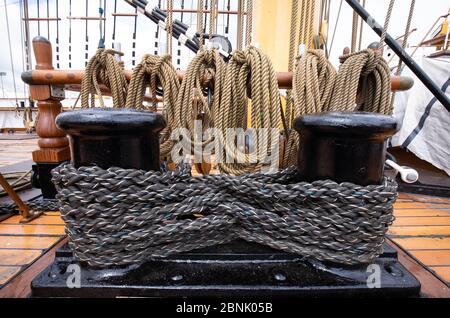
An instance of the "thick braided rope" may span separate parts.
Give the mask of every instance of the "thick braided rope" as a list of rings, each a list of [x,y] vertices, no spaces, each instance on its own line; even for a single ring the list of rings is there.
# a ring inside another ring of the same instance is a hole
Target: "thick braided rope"
[[[171,133],[176,126],[175,119],[175,113],[176,100],[180,86],[176,71],[172,64],[170,55],[161,56],[145,55],[140,63],[134,68],[131,80],[129,85],[126,106],[128,108],[144,109],[143,102],[143,97],[148,84],[150,87],[150,91],[155,102],[157,85],[159,84],[163,91],[163,114],[166,120],[167,124],[166,128],[161,132],[161,156],[166,157],[170,156],[170,151],[173,143],[169,140]]]
[[[329,104],[328,111],[361,111],[374,112],[391,115],[392,113],[392,106],[390,102],[390,87],[391,83],[389,66],[382,56],[381,52],[371,49],[367,49],[362,51],[341,56],[342,65],[340,66],[331,100]],[[357,101],[358,95],[360,97]]]
[[[293,107],[291,112],[285,116],[292,119],[308,114],[322,112],[326,110],[331,101],[332,96],[337,73],[332,65],[325,56],[323,50],[308,50],[298,61],[293,77]],[[296,164],[299,140],[298,139],[298,134],[294,133],[290,133],[288,138],[286,144],[282,166],[285,167]]]
[[[411,25],[413,18],[415,8],[416,0],[411,0],[411,4],[409,13],[405,30],[405,33],[402,44],[402,48],[405,49],[407,46],[410,33]],[[396,72],[396,75],[401,75],[403,61],[400,58],[399,61]]]
[[[249,46],[243,51],[235,51],[226,69],[225,81],[223,85],[220,103],[214,114],[214,124],[225,136],[227,128],[247,128],[247,121],[249,110],[249,106],[247,94],[248,85],[251,91],[251,110],[250,115],[252,128],[256,129],[257,138],[256,151],[250,155],[236,148],[233,141],[222,141],[225,153],[233,159],[234,163],[220,163],[219,168],[222,172],[230,174],[240,174],[252,171],[259,170],[262,166],[261,158],[267,158],[268,154],[278,155],[272,151],[272,147],[278,144],[274,138],[279,138],[278,133],[281,121],[281,114],[280,99],[276,75],[270,60],[263,52],[253,46]],[[277,136],[273,136],[262,129],[277,129]],[[273,160],[278,161],[278,159],[272,157]]]
[[[211,175],[195,178],[190,175],[190,168],[180,164],[175,171],[159,172],[148,172],[139,170],[115,168],[104,170],[98,167],[81,167],[76,169],[68,163],[52,170],[62,216],[74,255],[80,261],[84,261],[93,266],[111,266],[138,263],[200,248],[228,242],[238,238],[266,245],[284,251],[319,260],[351,265],[371,262],[381,254],[385,234],[393,220],[393,204],[396,198],[397,184],[386,178],[381,185],[360,186],[348,183],[338,184],[329,180],[316,181],[312,183],[296,182],[296,172],[294,167],[274,174],[252,174],[239,176]]]
[[[94,92],[99,98],[100,106],[104,108],[104,104],[100,87],[100,83],[104,84],[112,93],[113,101],[113,107],[124,107],[126,100],[128,84],[119,62],[115,59],[114,54],[118,54],[123,55],[123,53],[109,49],[98,49],[96,53],[89,61],[86,67],[84,76],[82,80],[81,89],[81,108],[95,107]]]

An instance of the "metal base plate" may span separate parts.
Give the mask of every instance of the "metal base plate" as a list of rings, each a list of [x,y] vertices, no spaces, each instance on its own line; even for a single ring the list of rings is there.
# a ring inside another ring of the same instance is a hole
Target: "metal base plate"
[[[340,266],[318,262],[312,262],[297,255],[287,254],[256,244],[239,241],[177,255],[163,260],[151,261],[144,264],[106,269],[96,269],[76,262],[67,246],[58,251],[54,262],[32,281],[32,294],[36,297],[189,297],[214,297],[221,296],[238,297],[283,296],[316,297],[322,296],[333,297],[365,296],[386,297],[413,297],[419,295],[420,284],[397,260],[397,252],[385,244],[385,253],[373,264],[380,270],[380,288],[369,288],[367,282],[373,272],[369,271],[367,266]],[[71,264],[80,265],[80,288],[69,288],[67,284],[74,276],[73,266],[69,268]]]

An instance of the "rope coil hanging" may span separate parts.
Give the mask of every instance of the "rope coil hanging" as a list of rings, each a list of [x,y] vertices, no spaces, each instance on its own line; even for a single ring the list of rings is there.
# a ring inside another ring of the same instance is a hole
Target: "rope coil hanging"
[[[223,90],[222,85],[226,67],[225,63],[216,49],[201,49],[189,64],[180,87],[176,100],[174,122],[173,128],[186,128],[190,132],[190,136],[182,135],[186,140],[190,140],[194,145],[193,135],[194,137],[194,121],[202,118],[203,130],[214,126],[213,120],[215,111],[219,108],[220,96]],[[204,96],[203,89],[205,86],[212,96],[209,103],[208,98]],[[201,142],[204,145],[208,142]]]
[[[299,58],[293,76],[293,85],[292,100],[291,107],[286,108],[286,120],[290,126],[294,119],[304,115],[326,111],[331,101],[333,93],[337,73],[334,68],[325,56],[324,52],[320,50],[309,50]],[[286,149],[284,153],[283,166],[295,165],[298,149],[298,135],[295,133],[290,133],[286,142]]]
[[[104,108],[104,104],[99,82],[103,84],[111,91],[113,99],[113,107],[124,107],[126,103],[127,90],[128,84],[121,66],[114,56],[116,54],[123,55],[123,53],[110,49],[98,49],[96,53],[89,61],[86,67],[84,76],[82,80],[81,89],[81,108],[95,107],[94,92],[99,98],[100,106]]]
[[[236,159],[239,163],[220,163],[219,167],[221,171],[230,174],[239,174],[260,169],[262,165],[260,159],[272,153],[272,147],[275,141],[270,134],[261,134],[259,129],[266,128],[280,129],[281,113],[280,98],[276,75],[270,60],[262,51],[250,45],[243,51],[235,51],[232,58],[227,67],[219,108],[215,111],[214,124],[224,133],[227,128],[247,128],[247,119],[249,112],[247,90],[248,85],[251,92],[251,110],[250,115],[252,128],[256,129],[258,140],[256,157],[242,152],[232,144],[223,142],[227,154]]]
[[[225,243],[240,238],[313,259],[351,265],[371,262],[382,253],[384,237],[393,219],[393,204],[396,198],[397,183],[387,178],[381,185],[360,186],[349,183],[338,184],[327,179],[310,183],[296,181],[296,171],[293,167],[275,174],[253,174],[240,176],[212,175],[192,178],[189,166],[181,165],[173,171],[158,172],[116,168],[82,167],[75,169],[70,163],[58,167],[51,172],[58,192],[57,197],[75,258],[92,266],[103,267],[138,263],[200,248]]]
[[[170,55],[159,56],[145,55],[140,63],[134,68],[131,80],[128,89],[126,104],[126,108],[146,109],[143,105],[143,97],[148,83],[150,87],[150,92],[154,101],[154,106],[156,106],[156,95],[157,85],[160,84],[163,91],[163,114],[167,123],[167,127],[161,132],[161,157],[169,156],[172,143],[169,139],[173,128],[176,128],[175,119],[175,114],[176,98],[178,94],[180,86],[176,71],[172,64]]]
[[[379,51],[370,49],[367,49],[362,51],[341,56],[342,65],[341,65],[337,76],[332,98],[328,111],[360,111],[375,112],[388,115],[392,114],[393,109],[390,101],[390,89],[391,83],[389,66]]]

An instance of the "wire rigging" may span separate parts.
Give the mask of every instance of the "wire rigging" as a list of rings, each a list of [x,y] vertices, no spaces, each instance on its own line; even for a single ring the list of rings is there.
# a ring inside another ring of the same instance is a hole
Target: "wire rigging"
[[[14,92],[16,107],[18,107],[19,106],[17,94],[17,89],[16,84],[15,73],[13,57],[11,39],[10,29],[8,12],[6,0],[4,0],[5,19],[6,19],[7,32],[9,48],[10,61],[12,74],[13,84],[14,88]]]

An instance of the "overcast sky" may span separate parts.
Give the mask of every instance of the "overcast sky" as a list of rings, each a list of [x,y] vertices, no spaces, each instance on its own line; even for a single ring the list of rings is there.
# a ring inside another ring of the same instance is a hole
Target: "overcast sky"
[[[417,0],[412,27],[419,30],[410,36],[410,45],[417,45],[422,38],[438,17],[446,13],[450,8],[450,0]],[[22,43],[20,23],[20,11],[19,0],[6,0],[11,34],[11,41],[17,88],[19,97],[23,96],[24,88],[20,75],[23,70],[22,55]],[[2,79],[7,97],[14,97],[14,93],[7,33],[4,0],[0,0],[0,38],[3,44],[3,48],[0,52],[0,71],[8,74]],[[333,63],[337,65],[338,57],[345,46],[350,46],[351,38],[352,10],[344,0],[333,47],[330,58]],[[146,53],[154,53],[155,49],[154,37],[156,30],[155,24],[146,18],[140,15],[138,19],[137,34],[137,57],[141,56]],[[64,69],[68,68],[69,22],[66,18],[69,14],[69,0],[59,0],[59,15],[62,19],[59,24],[60,60],[60,67]],[[72,68],[79,69],[84,67],[85,41],[85,21],[72,20]],[[126,54],[124,59],[127,68],[131,68],[132,35],[134,27],[134,17],[118,17],[116,21],[116,40],[122,42],[122,49]],[[404,32],[411,0],[397,0],[389,29],[392,36],[401,36]],[[383,24],[389,0],[366,0],[368,10],[380,24]],[[88,21],[89,55],[94,54],[99,40],[99,21]],[[113,23],[112,13],[115,0],[106,0],[106,15],[107,19],[106,30],[106,47],[111,47]],[[56,36],[56,22],[50,22],[50,35],[46,22],[40,22],[40,34],[51,39],[54,50],[54,64],[56,68],[55,50]],[[174,41],[174,63],[177,67],[185,69],[192,54],[187,48],[181,48],[180,55],[180,64],[177,63],[178,53]],[[71,16],[85,16],[85,0],[72,0]],[[332,0],[330,26],[330,37],[333,32],[337,17],[340,0]],[[365,25],[363,39],[363,47],[378,39],[377,35]],[[90,0],[88,11],[88,16],[98,16],[99,0]],[[131,13],[135,10],[124,1],[118,0],[117,12],[126,12]],[[37,17],[37,0],[29,0],[29,17]],[[236,17],[230,17],[230,39],[233,44],[236,25]],[[47,17],[47,0],[40,0],[40,17]],[[56,0],[49,0],[49,17],[56,17]],[[196,21],[195,14],[185,14],[183,18],[184,22],[193,25]],[[31,38],[38,35],[38,22],[30,22]],[[225,16],[219,19],[219,33],[224,31]],[[186,7],[196,6],[196,0],[185,0]],[[174,0],[174,7],[180,7],[181,0]],[[218,5],[223,9],[226,1],[221,0]],[[164,43],[160,43],[159,49],[164,52]],[[165,43],[165,33],[159,40]],[[149,0],[157,5],[158,0]],[[234,7],[238,1],[232,1]],[[182,18],[178,13],[175,18]],[[256,6],[259,0],[255,0]]]

